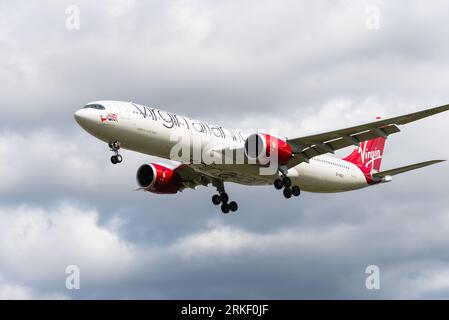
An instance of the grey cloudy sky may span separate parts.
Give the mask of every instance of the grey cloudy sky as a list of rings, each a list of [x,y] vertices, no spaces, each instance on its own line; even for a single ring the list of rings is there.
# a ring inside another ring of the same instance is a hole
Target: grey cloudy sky
[[[202,188],[174,196],[160,196],[133,191],[137,167],[153,158],[124,150],[125,162],[120,166],[111,166],[107,147],[80,129],[73,120],[73,112],[88,101],[103,99],[130,100],[236,128],[255,127],[276,128],[293,137],[368,121],[378,115],[389,116],[449,103],[449,31],[447,27],[448,1],[293,1],[141,1],[125,0],[121,1],[0,1],[0,196],[0,298],[404,298],[449,298],[449,255],[448,164],[444,164],[396,177],[393,183],[345,194],[327,195],[303,194],[300,199],[287,201],[271,187],[253,188],[229,185],[228,192],[240,204],[239,214],[224,216],[209,201],[214,189]],[[389,168],[430,159],[449,158],[447,141],[449,113],[406,126],[388,141],[382,168]],[[365,287],[365,267],[373,263],[381,267],[381,291],[368,291]],[[65,266],[73,264],[81,267],[81,290],[71,291],[65,289]],[[72,3],[80,8],[80,30],[67,30],[65,9]],[[380,11],[380,29],[366,28],[368,5],[375,5]]]

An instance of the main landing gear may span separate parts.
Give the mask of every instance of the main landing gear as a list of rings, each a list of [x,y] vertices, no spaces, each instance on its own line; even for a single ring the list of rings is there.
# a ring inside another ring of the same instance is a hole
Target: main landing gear
[[[116,141],[112,142],[111,141],[108,145],[110,149],[110,150],[114,152],[114,154],[110,159],[112,164],[117,164],[122,162],[123,160],[122,156],[120,155],[118,151],[120,150],[120,143]]]
[[[213,204],[217,206],[221,204],[221,209],[224,214],[228,214],[231,210],[231,212],[235,212],[238,210],[238,206],[236,202],[234,201],[229,202],[229,197],[227,193],[225,191],[223,182],[219,182],[216,187],[219,194],[214,194],[216,195],[212,196],[212,200]]]
[[[274,182],[274,186],[277,190],[281,190],[283,187],[283,193],[284,197],[288,199],[294,196],[296,197],[300,195],[301,191],[299,187],[295,185],[296,186],[292,186],[292,182],[290,178],[283,172],[281,178],[282,179],[276,179]]]

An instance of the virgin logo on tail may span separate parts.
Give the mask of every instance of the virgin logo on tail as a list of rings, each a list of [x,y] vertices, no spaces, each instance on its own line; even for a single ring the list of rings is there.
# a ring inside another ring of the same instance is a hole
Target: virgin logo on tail
[[[367,169],[371,172],[373,170],[380,171],[380,166],[383,154],[383,151],[385,143],[385,138],[377,138],[367,141],[363,142],[360,146],[355,149],[350,155],[343,159],[356,165],[361,168]]]
[[[380,150],[375,147],[375,149],[373,150],[367,150],[368,141],[364,141],[363,146],[358,147],[358,154],[359,152],[361,158],[361,162],[367,167],[371,166],[371,169],[373,169],[375,160],[380,159],[382,158],[382,154]],[[369,161],[366,160],[370,159],[369,160]]]

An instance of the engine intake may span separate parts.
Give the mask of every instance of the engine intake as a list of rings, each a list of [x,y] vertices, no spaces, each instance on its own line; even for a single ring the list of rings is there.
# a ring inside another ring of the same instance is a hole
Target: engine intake
[[[155,182],[155,170],[153,166],[152,165],[144,164],[138,169],[137,174],[137,181],[139,186],[143,188],[150,188]]]
[[[137,171],[136,177],[138,185],[143,188],[147,191],[155,193],[164,194],[173,194],[178,192],[182,186],[182,184],[175,174],[173,169],[168,168],[159,164],[153,163],[142,165]]]
[[[272,160],[276,159],[279,165],[286,165],[292,156],[292,150],[290,145],[285,141],[272,136],[267,134],[262,134],[258,133],[256,134],[252,134],[246,139],[245,144],[245,154],[248,159],[255,161],[262,165],[268,165]]]

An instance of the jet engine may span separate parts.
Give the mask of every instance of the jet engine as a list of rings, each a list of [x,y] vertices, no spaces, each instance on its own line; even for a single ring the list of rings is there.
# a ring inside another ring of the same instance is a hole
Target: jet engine
[[[138,185],[145,190],[153,193],[164,194],[174,194],[178,192],[182,186],[182,184],[174,172],[174,170],[166,167],[159,164],[153,163],[142,165],[137,171],[136,177]]]
[[[262,134],[258,133],[256,134],[252,134],[246,139],[245,144],[245,154],[248,159],[255,161],[262,165],[267,165],[276,158],[279,165],[286,165],[292,156],[292,150],[290,145],[285,141],[272,136],[267,134]]]

